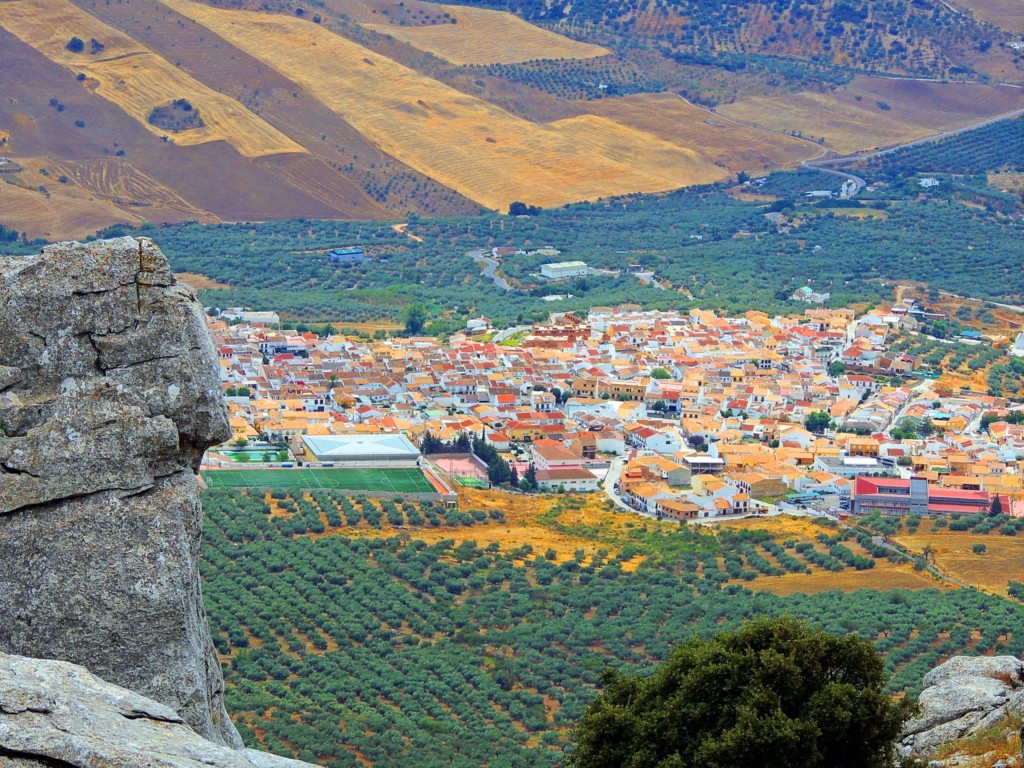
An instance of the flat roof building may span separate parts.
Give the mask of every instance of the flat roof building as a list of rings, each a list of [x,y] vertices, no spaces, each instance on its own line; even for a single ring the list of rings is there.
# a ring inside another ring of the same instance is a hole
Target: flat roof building
[[[558,262],[541,265],[541,275],[550,279],[561,279],[586,275],[588,271],[587,263],[580,261],[567,261],[565,262]]]
[[[307,450],[317,461],[335,463],[345,465],[363,465],[372,464],[392,466],[416,466],[421,455],[420,451],[404,434],[387,433],[385,434],[359,434],[328,436],[313,436],[305,435],[301,438]]]

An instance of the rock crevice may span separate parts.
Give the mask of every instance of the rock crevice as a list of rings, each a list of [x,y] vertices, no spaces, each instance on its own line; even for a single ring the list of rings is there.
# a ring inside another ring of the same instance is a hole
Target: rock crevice
[[[1024,715],[1024,662],[1012,656],[978,657],[957,656],[952,658],[930,671],[924,678],[925,687],[919,698],[920,712],[908,725],[900,746],[904,754],[929,755],[942,746],[985,730],[1000,723],[1010,715]]]
[[[201,515],[195,471],[206,447],[230,436],[220,386],[216,354],[199,304],[190,288],[176,282],[164,255],[148,239],[122,238],[115,240],[47,246],[36,256],[0,258],[0,563],[0,652],[78,663],[113,684],[132,689],[163,704],[169,714],[215,743],[238,748],[242,744],[223,707],[223,681],[204,615],[198,570]]]

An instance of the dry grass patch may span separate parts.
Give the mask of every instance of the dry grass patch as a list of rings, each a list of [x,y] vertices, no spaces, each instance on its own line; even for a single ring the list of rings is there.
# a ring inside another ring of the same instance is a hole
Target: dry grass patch
[[[691,148],[725,165],[731,171],[759,171],[767,168],[791,165],[820,156],[825,150],[809,141],[787,136],[781,136],[750,128],[716,117],[713,113],[696,106],[673,94],[643,94],[611,99],[602,99],[587,105],[587,109],[617,122],[649,133],[663,140]]]
[[[916,572],[910,564],[897,565],[883,560],[876,560],[876,566],[871,570],[859,571],[848,568],[838,573],[834,573],[815,569],[811,574],[788,574],[776,577],[760,576],[752,582],[744,582],[743,586],[753,590],[767,591],[782,596],[797,593],[808,594],[827,591],[851,592],[864,589],[881,591],[899,589],[950,589],[950,584],[938,580],[924,572]]]
[[[221,283],[205,275],[194,273],[176,273],[176,278],[197,290],[213,290],[230,288],[227,284]]]
[[[1024,173],[1012,172],[1004,173],[990,173],[987,178],[989,185],[996,189],[1001,190],[1014,192],[1018,194],[1024,193]]]
[[[861,219],[871,218],[875,219],[884,220],[888,219],[888,212],[884,211],[867,208],[831,208],[827,210],[835,215]]]
[[[615,541],[629,532],[628,524],[657,524],[628,515],[618,515],[610,511],[603,497],[599,493],[573,497],[557,496],[526,496],[493,490],[481,490],[459,487],[458,492],[460,509],[501,510],[505,516],[505,523],[490,522],[473,526],[407,527],[402,529],[413,538],[432,544],[452,538],[458,543],[470,540],[483,549],[494,542],[505,553],[527,544],[532,545],[534,557],[554,548],[557,554],[554,562],[560,563],[573,559],[577,550],[584,550],[586,564],[600,550],[606,550],[613,557],[618,551]],[[360,523],[357,527],[344,526],[331,529],[330,533],[363,537],[387,537],[396,535],[397,531],[389,527],[375,528]],[[562,506],[564,510],[557,520],[566,527],[599,527],[602,533],[600,537],[560,531],[544,520],[544,515],[557,505]],[[635,571],[643,558],[638,557],[623,564],[623,571]],[[583,501],[579,508],[564,507],[567,497]]]
[[[987,118],[1024,107],[1024,91],[1018,88],[970,83],[942,83],[860,76],[832,93],[803,92],[781,96],[753,96],[719,108],[723,115],[771,130],[794,132],[816,140],[822,137],[829,148],[844,154],[893,145],[966,126]]]
[[[970,10],[979,19],[990,23],[1004,30],[1019,34],[1024,34],[1024,5],[1018,0],[958,0],[957,4]]]
[[[148,209],[144,215],[148,218],[153,218],[155,208],[163,219],[172,220],[175,212],[180,215],[176,218],[186,218],[204,222],[220,221],[208,212],[192,204],[169,187],[120,158],[104,158],[84,160],[67,160],[48,157],[42,159],[54,173],[68,177],[74,185],[95,196],[118,204],[143,205]]]
[[[199,23],[297,83],[340,116],[381,149],[411,167],[489,208],[504,209],[515,199],[546,207],[615,194],[663,191],[690,184],[707,183],[724,178],[729,172],[695,151],[602,117],[587,115],[542,125],[516,116],[488,102],[463,93],[318,26],[297,17],[215,8],[185,0],[165,0],[165,4]]]
[[[438,5],[436,10],[448,13],[457,23],[416,26],[403,26],[396,24],[363,24],[367,28],[391,36],[414,47],[458,65],[513,64],[539,59],[589,59],[609,54],[608,50],[600,46],[582,42],[537,27],[509,13],[461,6]]]
[[[878,590],[951,588],[949,584],[933,577],[926,572],[914,571],[911,563],[898,564],[876,559],[874,568],[860,572],[848,567],[837,573],[826,571],[814,566],[811,574],[793,573],[772,577],[761,575],[752,582],[742,582],[742,586],[754,590],[766,591],[783,596],[796,593],[808,594],[826,591],[851,592],[862,589]],[[749,518],[720,524],[715,527],[751,530],[767,530],[773,534],[777,543],[789,540],[816,542],[816,536],[821,533],[836,534],[839,530],[816,524],[812,519],[785,515],[771,518]],[[852,540],[844,543],[858,555],[867,555],[858,544]]]
[[[387,331],[395,331],[404,328],[403,324],[397,322],[385,320],[376,320],[374,321],[355,322],[345,321],[339,321],[334,323],[335,327],[345,330],[349,329],[363,333],[372,333],[378,330]]]
[[[163,136],[168,131],[149,124],[148,117],[154,108],[185,98],[199,111],[205,126],[171,134],[173,142],[185,146],[220,140],[228,141],[242,156],[255,157],[286,152],[306,152],[299,145],[236,102],[199,82],[141,44],[64,0],[10,0],[0,3],[0,25],[54,62],[74,73],[86,75],[83,85],[114,104],[138,121],[154,135]],[[82,53],[69,52],[67,45],[74,36],[85,42]],[[90,54],[92,38],[104,45],[102,50]]]
[[[53,183],[49,198],[40,192],[0,182],[0,220],[5,226],[27,234],[30,239],[41,238],[53,240],[82,239],[111,224],[121,222],[142,223],[143,217],[108,202],[76,196],[62,184]]]
[[[984,535],[961,532],[944,531],[932,533],[919,531],[916,535],[902,534],[894,537],[896,541],[919,554],[929,544],[936,549],[935,565],[944,573],[958,580],[1001,595],[1007,594],[1008,580],[1019,578],[1024,568],[1024,540],[995,533]],[[974,553],[971,548],[976,544],[985,544],[986,552],[980,555]]]
[[[707,526],[716,529],[768,530],[779,540],[793,539],[802,540],[813,540],[818,534],[824,532],[832,535],[838,531],[818,524],[812,518],[787,515],[780,515],[771,517],[750,517],[707,524]]]

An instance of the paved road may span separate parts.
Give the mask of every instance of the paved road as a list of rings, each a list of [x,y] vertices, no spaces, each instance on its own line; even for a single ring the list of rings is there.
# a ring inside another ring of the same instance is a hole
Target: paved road
[[[481,250],[475,250],[466,254],[479,264],[483,266],[483,272],[484,276],[492,280],[496,286],[505,291],[511,290],[509,283],[501,276],[495,273],[499,266],[499,262],[492,258],[485,256],[485,251]]]
[[[853,193],[849,195],[848,199],[854,199],[867,184],[866,180],[852,174],[825,167],[824,164],[830,161],[807,161],[802,163],[803,167],[813,170],[817,170],[828,174],[835,175],[854,182],[855,186]]]
[[[946,575],[930,564],[924,568],[937,577],[943,580],[963,588],[974,588],[972,585],[961,582]],[[875,544],[899,554],[906,556],[914,556],[907,551],[888,543],[881,536],[873,536],[872,539]]]
[[[625,510],[639,514],[639,512],[623,502],[615,492],[614,487],[619,481],[625,462],[624,457],[615,457],[611,462],[605,477],[602,483],[602,487],[607,497],[617,506]]]
[[[531,326],[519,325],[521,326],[515,326],[498,331],[490,341],[494,343],[498,343],[518,333],[530,330]]]

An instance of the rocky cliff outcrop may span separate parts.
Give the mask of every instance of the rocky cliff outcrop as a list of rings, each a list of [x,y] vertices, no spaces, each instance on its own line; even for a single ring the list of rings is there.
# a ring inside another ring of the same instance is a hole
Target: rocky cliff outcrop
[[[982,731],[1000,723],[1010,715],[1024,715],[1024,662],[1012,656],[982,657],[961,657],[952,658],[929,672],[924,679],[925,687],[919,698],[921,709],[918,717],[908,723],[906,733],[902,741],[902,751],[906,754],[929,755],[938,748]]]
[[[45,247],[38,256],[0,258],[0,618],[0,652],[78,663],[103,678],[160,702],[209,741],[236,748],[242,744],[224,709],[221,672],[205,620],[198,571],[201,512],[195,471],[205,448],[230,436],[218,379],[216,355],[194,292],[176,281],[163,254],[149,241],[124,238],[87,244],[67,243]]]
[[[308,764],[246,749],[233,749],[204,740],[182,721],[180,715],[169,707],[125,689],[104,682],[81,667],[64,662],[35,660],[0,653],[0,768],[96,768],[206,768],[313,768]]]

